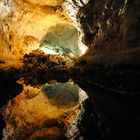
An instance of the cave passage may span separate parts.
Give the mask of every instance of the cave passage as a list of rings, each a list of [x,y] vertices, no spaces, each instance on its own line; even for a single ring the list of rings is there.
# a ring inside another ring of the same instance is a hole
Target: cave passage
[[[57,25],[50,28],[46,35],[41,41],[40,45],[40,49],[47,54],[53,54],[62,55],[66,55],[70,54],[73,55],[80,56],[82,55],[82,51],[79,46],[78,43],[78,32],[76,28],[76,27],[73,26],[68,24],[64,24],[66,25]]]

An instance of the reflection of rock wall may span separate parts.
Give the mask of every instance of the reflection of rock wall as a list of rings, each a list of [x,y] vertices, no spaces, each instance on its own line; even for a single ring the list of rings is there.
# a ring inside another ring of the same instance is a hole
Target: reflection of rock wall
[[[65,102],[63,105],[59,106],[58,101],[61,100],[61,101],[68,97],[65,96],[64,99],[61,94],[57,93],[57,91],[53,90],[53,89],[55,85],[54,84],[50,84],[50,89],[52,88],[53,95],[57,96],[58,97],[54,99],[57,101],[52,103],[53,99],[45,95],[44,93],[40,92],[40,87],[37,88],[29,86],[24,85],[24,81],[20,80],[18,82],[22,84],[23,84],[23,91],[16,97],[8,102],[6,106],[1,109],[0,112],[4,115],[5,123],[6,121],[6,126],[3,131],[3,140],[11,139],[12,140],[30,140],[39,138],[42,139],[58,140],[59,139],[67,139],[65,135],[66,131],[69,135],[71,137],[79,135],[78,130],[79,121],[81,120],[83,115],[85,112],[85,101],[86,103],[88,98],[85,92],[76,85],[70,84],[72,83],[67,83],[62,85],[64,89],[61,90],[62,92],[69,91],[65,94],[70,94],[70,89],[75,90],[76,87],[76,93],[74,93],[77,97],[76,102],[73,100]],[[70,95],[69,96],[68,98],[71,98]],[[67,130],[69,127],[68,132]],[[75,127],[75,129],[72,128]]]

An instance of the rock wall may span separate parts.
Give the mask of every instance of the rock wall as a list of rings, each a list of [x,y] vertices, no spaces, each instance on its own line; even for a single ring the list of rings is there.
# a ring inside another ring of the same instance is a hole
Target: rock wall
[[[81,0],[65,0],[64,5],[64,6],[75,23],[79,30],[82,36],[82,41],[87,45],[90,47],[94,48],[94,53],[101,50],[106,51],[119,51],[123,49],[139,47],[140,42],[138,38],[140,34],[140,30],[138,29],[140,16],[139,8],[140,6],[140,1],[138,0],[85,0],[87,1]]]
[[[60,5],[61,4],[61,0],[56,0],[52,2],[52,1],[48,0],[44,1],[44,0],[37,2],[39,1],[33,0],[14,0],[6,1],[8,0],[4,0],[0,1],[0,54],[0,61],[4,63],[0,63],[0,68],[15,67],[21,67],[22,65],[22,59],[24,55],[24,54],[29,53],[38,48],[40,40],[42,40],[52,26],[56,26],[58,24],[67,24],[67,23],[71,25],[73,24],[63,10]]]
[[[62,0],[52,0],[54,1],[50,0],[24,0],[27,2],[34,4],[45,5],[56,6],[60,6],[62,2]]]

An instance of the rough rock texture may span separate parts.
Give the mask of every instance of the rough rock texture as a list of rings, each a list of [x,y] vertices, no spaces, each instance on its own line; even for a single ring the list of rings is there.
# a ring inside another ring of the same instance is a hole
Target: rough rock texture
[[[39,3],[35,3],[38,1],[32,1],[14,0],[6,1],[8,0],[3,0],[1,1],[0,2],[0,41],[0,61],[3,63],[0,63],[0,67],[7,68],[12,67],[10,66],[17,67],[21,67],[22,65],[22,59],[24,55],[24,54],[29,53],[39,47],[39,41],[43,39],[50,27],[55,26],[57,25],[55,24],[72,24],[71,20],[67,17],[65,13],[60,6],[58,6],[59,1],[53,1],[53,7],[52,5],[52,1],[48,0],[49,1],[39,1]]]
[[[139,0],[117,0],[119,1],[111,0],[103,0],[97,1],[99,0],[89,0],[85,2],[86,1],[78,0],[66,0],[64,3],[66,9],[68,10],[69,14],[74,21],[82,35],[83,35],[83,42],[89,46],[95,48],[94,52],[95,54],[97,50],[102,51],[100,50],[107,51],[113,51],[111,50],[118,51],[127,48],[132,48],[139,47],[139,42],[140,44],[138,37],[140,33],[139,28],[138,30],[139,24],[139,20],[140,14],[139,10],[140,2]]]
[[[1,0],[0,3],[0,19],[3,19],[8,16],[12,14],[12,7],[13,3],[12,0]]]
[[[62,2],[62,0],[52,0],[54,1],[50,0],[25,0],[25,1],[33,4],[44,5],[56,6],[60,6]]]
[[[83,43],[82,38],[84,35],[83,28],[82,28],[78,18],[77,19],[77,15],[81,8],[82,7],[86,4],[87,4],[89,0],[83,0],[85,1],[79,0],[81,1],[69,0],[64,0],[63,4],[62,5],[66,11],[67,11],[69,16],[70,16],[73,21],[79,32],[79,37],[78,42],[79,46],[81,49],[82,51],[83,49],[83,53],[87,51],[87,46]]]

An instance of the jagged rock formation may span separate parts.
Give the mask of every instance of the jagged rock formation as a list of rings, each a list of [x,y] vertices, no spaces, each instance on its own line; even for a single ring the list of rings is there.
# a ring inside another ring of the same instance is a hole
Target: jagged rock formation
[[[111,0],[104,0],[100,1],[94,0],[89,0],[85,1],[79,0],[66,0],[64,3],[65,8],[67,9],[69,14],[74,21],[80,32],[83,36],[82,41],[90,47],[94,47],[94,53],[99,50],[99,51],[103,50],[104,51],[113,51],[111,50],[117,51],[128,48],[132,48],[139,47],[139,43],[140,43],[138,38],[139,34],[139,19],[140,15],[139,10],[140,3],[139,0],[121,0],[117,1]]]
[[[0,62],[1,60],[0,67],[10,68],[8,67],[12,66],[17,67],[21,67],[22,63],[22,59],[25,54],[27,53],[27,54],[31,52],[39,47],[39,42],[43,39],[50,27],[55,26],[57,25],[55,24],[68,24],[72,25],[71,21],[60,6],[61,1],[57,0],[52,2],[53,1],[43,1],[43,0],[38,3],[37,1],[32,1],[14,0],[6,1],[8,0],[4,0],[0,1],[1,10],[0,21],[0,41]]]

